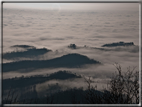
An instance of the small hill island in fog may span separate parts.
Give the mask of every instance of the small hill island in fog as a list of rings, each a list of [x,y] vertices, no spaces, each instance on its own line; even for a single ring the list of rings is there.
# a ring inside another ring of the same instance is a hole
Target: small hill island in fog
[[[129,43],[123,42],[119,42],[117,43],[105,44],[101,46],[104,47],[110,47],[123,46],[134,46],[134,43],[132,42],[127,42]]]

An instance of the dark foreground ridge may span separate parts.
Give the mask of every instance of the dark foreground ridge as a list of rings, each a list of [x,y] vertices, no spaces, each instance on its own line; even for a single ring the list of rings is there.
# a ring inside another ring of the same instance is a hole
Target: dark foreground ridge
[[[25,69],[24,72],[28,70],[26,69],[32,69],[32,70],[36,69],[49,68],[58,68],[62,67],[71,68],[77,68],[86,64],[101,64],[100,62],[92,59],[90,59],[86,56],[74,53],[72,54],[70,54],[64,55],[60,57],[48,60],[32,60],[34,61],[28,60],[16,62],[6,63],[3,64],[3,72],[14,71],[20,70],[21,69]]]
[[[88,97],[89,90],[83,90],[83,88],[71,88],[64,91],[62,90],[61,89],[60,85],[56,84],[57,85],[49,85],[49,91],[48,89],[46,93],[45,91],[45,96],[38,96],[37,92],[35,88],[35,86],[32,86],[26,89],[27,90],[22,89],[22,93],[21,90],[19,93],[21,93],[21,94],[18,94],[18,99],[17,96],[14,96],[12,100],[11,97],[7,100],[8,99],[3,99],[3,103],[6,104],[15,104],[13,103],[20,104],[89,104],[88,100],[89,96]],[[92,89],[91,91],[93,92],[96,97],[92,98],[94,99],[92,103],[91,101],[92,105],[93,103],[97,104],[102,103],[100,99],[96,99],[99,97],[103,96],[106,93],[96,90]],[[55,92],[51,94],[51,89],[53,91],[54,89]],[[56,90],[58,89],[58,91],[55,91]],[[16,101],[13,100],[16,99]]]
[[[123,46],[134,46],[134,43],[132,42],[124,43],[126,42],[120,42],[116,43],[106,44],[102,45],[102,47],[110,47]]]

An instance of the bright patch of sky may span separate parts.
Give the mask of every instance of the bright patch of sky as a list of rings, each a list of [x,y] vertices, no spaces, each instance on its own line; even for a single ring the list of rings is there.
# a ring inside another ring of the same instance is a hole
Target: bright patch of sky
[[[19,8],[34,9],[41,9],[56,10],[95,10],[93,9],[100,10],[114,10],[112,9],[119,10],[131,10],[138,9],[139,5],[138,3],[126,3],[128,4],[124,3],[4,3],[3,6],[5,8]]]

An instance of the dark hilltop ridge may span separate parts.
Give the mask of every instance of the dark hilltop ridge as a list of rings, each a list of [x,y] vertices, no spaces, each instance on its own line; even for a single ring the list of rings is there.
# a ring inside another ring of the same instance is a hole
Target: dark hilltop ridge
[[[68,48],[75,49],[78,47],[74,44],[70,44],[68,47]]]
[[[77,75],[69,71],[67,71],[63,70],[65,71],[60,71],[47,75],[49,74],[43,75],[36,75],[28,77],[24,77],[24,76],[6,79],[3,80],[3,89],[6,90],[12,88],[20,88],[27,87],[33,85],[34,85],[45,82],[51,80],[55,79],[58,80],[64,80],[76,78],[81,78],[81,76],[79,75]]]
[[[131,42],[126,43],[121,41],[120,42],[107,44],[102,45],[102,47],[110,47],[123,46],[134,46],[134,44],[135,43]]]
[[[14,45],[10,47],[14,48],[36,48],[34,46],[26,45]]]
[[[14,51],[6,53],[3,54],[3,58],[6,59],[10,59],[21,58],[25,57],[23,58],[29,58],[37,56],[42,55],[48,52],[53,51],[45,48],[38,49],[36,48],[29,48],[27,49],[25,50],[27,51],[15,51],[17,52]],[[23,47],[26,48],[31,46],[23,45],[21,46],[20,44],[20,47]],[[17,47],[16,45],[15,47]]]
[[[27,60],[14,62],[8,63],[4,63],[3,66],[3,72],[14,71],[20,70],[21,69],[25,69],[24,72],[28,70],[26,69],[32,69],[32,70],[36,69],[49,68],[58,68],[62,67],[69,68],[77,68],[82,66],[86,64],[101,64],[100,62],[93,59],[90,59],[86,56],[75,53],[70,54],[64,55],[63,56],[56,58],[48,60]]]
[[[75,44],[72,44],[68,45],[68,48],[73,49],[78,49],[82,48],[86,48],[89,47],[85,45],[83,46],[78,46]]]

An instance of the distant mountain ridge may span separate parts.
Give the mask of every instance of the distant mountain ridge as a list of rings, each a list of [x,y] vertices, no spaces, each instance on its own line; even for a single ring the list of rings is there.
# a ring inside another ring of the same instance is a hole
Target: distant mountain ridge
[[[24,58],[22,57],[27,58],[35,57],[41,55],[42,55],[48,52],[49,52],[53,51],[45,48],[38,49],[34,48],[30,48],[25,51],[19,51],[13,52],[15,51],[8,53],[4,53],[3,56],[4,59],[9,59],[20,58]]]
[[[126,43],[121,41],[120,42],[107,44],[102,45],[102,47],[110,47],[123,46],[134,46],[134,44],[135,43],[131,42]]]
[[[36,48],[34,46],[26,45],[14,45],[10,47],[14,48]]]
[[[22,69],[34,69],[49,68],[56,68],[63,67],[70,68],[74,68],[82,66],[86,64],[101,64],[100,62],[92,59],[90,59],[86,56],[74,53],[72,54],[70,54],[64,55],[60,57],[48,60],[32,60],[34,61],[29,60],[14,62],[8,63],[4,63],[3,66],[3,72],[14,71],[16,71]]]

